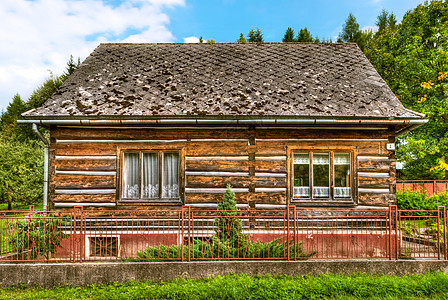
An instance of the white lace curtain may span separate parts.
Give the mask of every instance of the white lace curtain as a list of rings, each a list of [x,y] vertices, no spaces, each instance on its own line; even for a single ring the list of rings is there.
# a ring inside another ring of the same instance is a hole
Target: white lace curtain
[[[143,156],[143,198],[159,198],[159,182],[158,153],[144,153]]]
[[[123,193],[122,197],[125,199],[156,199],[160,197],[159,186],[160,186],[159,157],[159,153],[155,152],[142,153],[142,164],[143,170],[141,170],[140,153],[124,153],[123,170]],[[179,153],[163,153],[162,198],[179,198]]]
[[[334,190],[334,197],[337,198],[350,198],[351,196],[351,188],[349,187],[335,187]]]
[[[123,172],[123,198],[130,199],[139,199],[139,179],[140,175],[139,172],[140,166],[140,162],[139,153],[124,153]]]
[[[163,163],[163,181],[162,198],[175,198],[179,197],[179,153],[165,153]]]

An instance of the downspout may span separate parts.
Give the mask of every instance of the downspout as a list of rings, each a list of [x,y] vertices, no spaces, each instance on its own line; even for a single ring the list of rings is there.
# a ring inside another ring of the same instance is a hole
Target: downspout
[[[36,124],[32,123],[32,129],[43,143],[44,143],[44,176],[43,197],[43,209],[47,211],[48,203],[48,198],[49,176],[49,143],[43,136],[39,131]]]

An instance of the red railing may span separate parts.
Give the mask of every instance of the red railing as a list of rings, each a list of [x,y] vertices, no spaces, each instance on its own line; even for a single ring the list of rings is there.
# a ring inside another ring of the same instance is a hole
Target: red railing
[[[409,190],[414,191],[420,191],[418,192],[426,191],[428,198],[434,194],[447,193],[448,191],[448,180],[397,180],[396,187],[397,191]]]
[[[188,261],[211,260],[275,260],[376,258],[382,259],[420,258],[447,259],[446,244],[447,213],[444,206],[435,211],[411,211],[397,210],[396,205],[382,210],[300,210],[293,206],[282,210],[249,210],[233,211],[199,210],[184,206],[181,210],[141,211],[83,211],[82,207],[76,207],[72,212],[48,211],[0,211],[0,262],[18,261],[69,261],[73,262],[94,261]]]

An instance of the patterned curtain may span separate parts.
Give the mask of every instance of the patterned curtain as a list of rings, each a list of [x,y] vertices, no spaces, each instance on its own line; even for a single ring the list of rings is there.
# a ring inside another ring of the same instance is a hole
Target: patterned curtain
[[[159,198],[159,176],[158,157],[158,153],[143,153],[143,198],[147,199],[150,198]]]
[[[163,166],[163,181],[162,198],[179,198],[179,153],[164,153]]]
[[[139,199],[139,171],[140,161],[138,153],[124,153],[123,172],[123,198],[128,199]]]

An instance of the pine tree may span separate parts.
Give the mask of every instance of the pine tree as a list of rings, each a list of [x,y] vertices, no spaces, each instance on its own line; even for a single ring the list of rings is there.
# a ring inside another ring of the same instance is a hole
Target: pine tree
[[[389,15],[388,13],[384,8],[378,16],[375,25],[379,27],[378,28],[377,34],[379,34],[388,27],[388,21]]]
[[[218,203],[217,210],[218,210],[217,214],[218,218],[215,219],[215,223],[216,227],[215,230],[217,238],[222,241],[230,243],[234,247],[239,247],[244,240],[244,236],[242,232],[242,220],[237,216],[240,216],[240,212],[238,210],[235,199],[235,193],[231,190],[231,186],[228,184],[222,202]]]
[[[263,41],[263,35],[261,31],[257,26],[257,28],[255,31],[253,26],[249,32],[247,41],[250,43],[262,43]]]
[[[283,38],[282,42],[295,42],[294,34],[294,30],[290,27],[288,27]]]
[[[306,26],[304,29],[301,29],[297,37],[296,41],[299,42],[306,42],[311,43],[309,42],[314,42],[313,38],[309,30],[308,30]]]
[[[360,37],[360,34],[359,25],[356,20],[356,19],[352,13],[350,12],[348,17],[343,27],[342,31],[339,35],[340,39],[344,42],[358,42]]]
[[[247,42],[243,34],[244,33],[240,33],[240,36],[238,40],[237,39],[237,43],[243,43],[241,44],[247,43]]]

